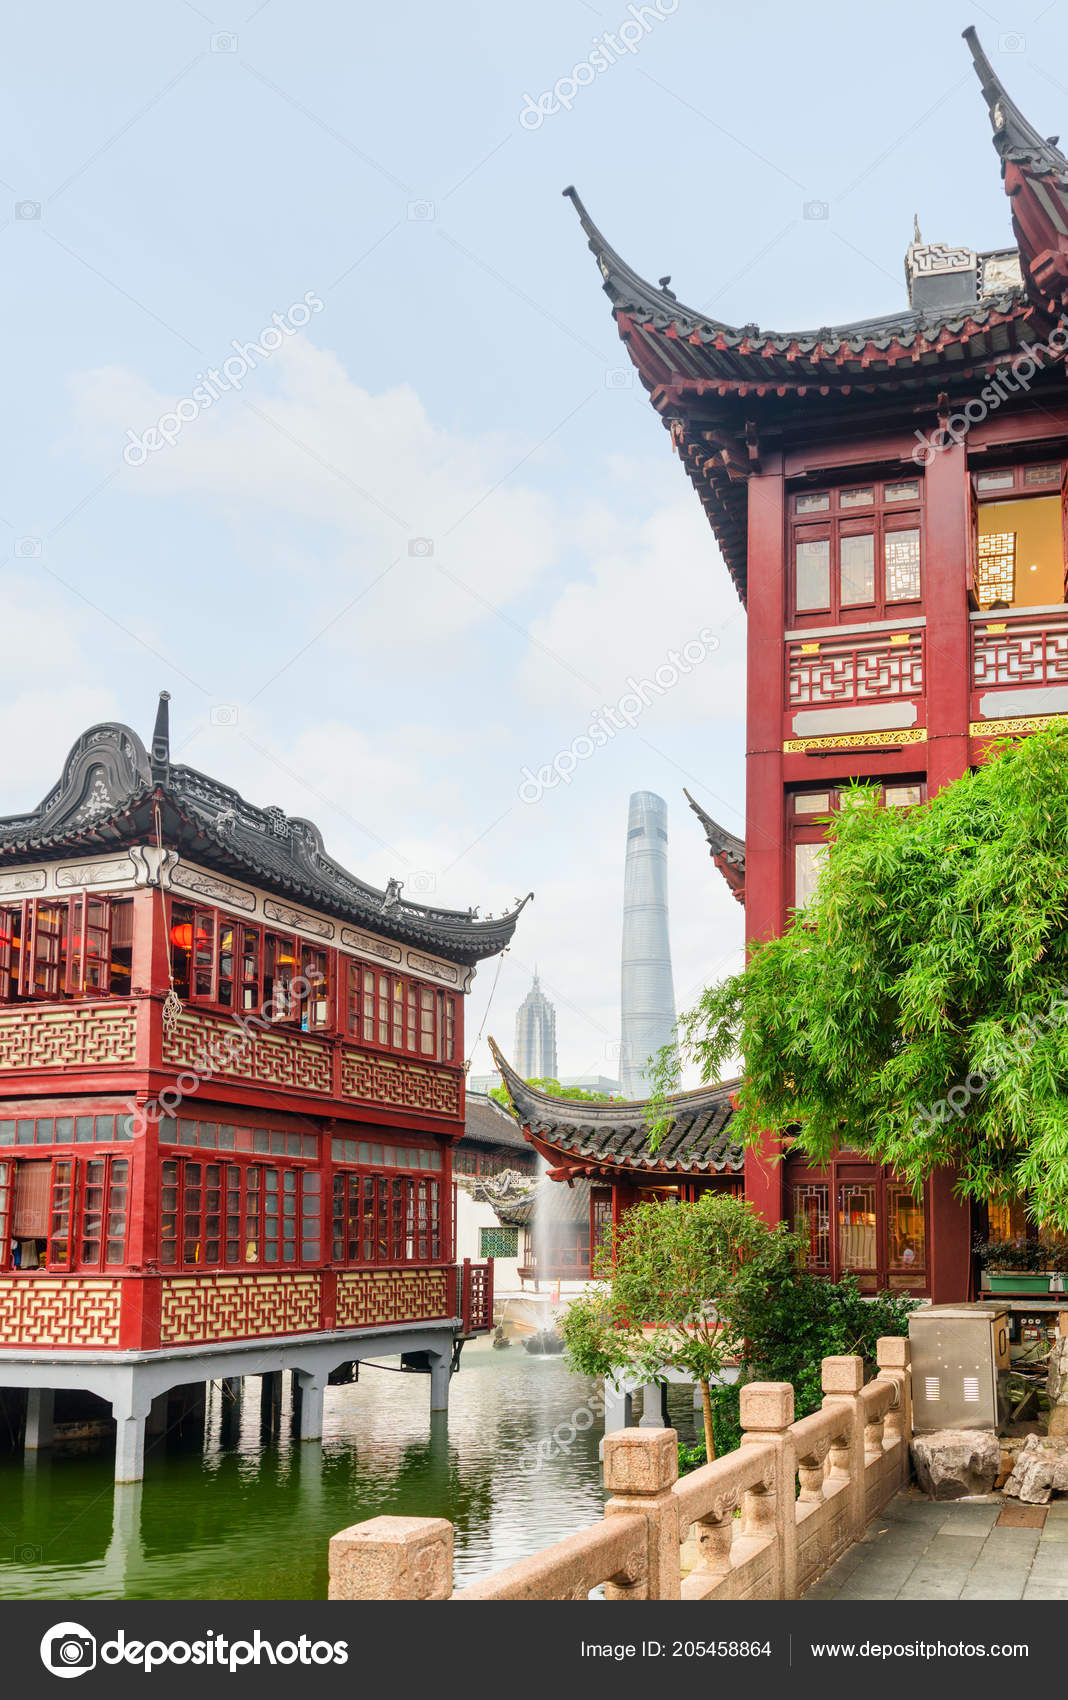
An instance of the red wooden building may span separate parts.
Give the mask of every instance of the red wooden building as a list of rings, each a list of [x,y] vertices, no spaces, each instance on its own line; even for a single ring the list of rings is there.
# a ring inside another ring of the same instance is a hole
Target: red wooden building
[[[715,864],[744,907],[749,941],[779,933],[810,892],[829,816],[852,779],[877,785],[886,807],[912,807],[983,759],[991,736],[1031,731],[1068,712],[1068,609],[1065,605],[1068,318],[1068,158],[1022,117],[969,30],[967,38],[991,119],[1015,245],[987,253],[915,237],[905,257],[908,303],[878,319],[783,333],[717,322],[636,274],[606,241],[573,191],[569,191],[595,256],[621,339],[698,495],[748,618],[747,796],[745,844],[700,809]],[[845,1151],[824,1171],[766,1151],[745,1157],[745,1193],[769,1220],[791,1219],[809,1232],[812,1266],[833,1276],[849,1268],[867,1290],[888,1285],[943,1300],[961,1299],[972,1290],[971,1241],[986,1217],[953,1197],[953,1173],[936,1173],[919,1202],[893,1174]],[[1008,1207],[992,1202],[988,1212],[996,1236],[1008,1226]]]
[[[444,1407],[456,1338],[492,1323],[492,1265],[456,1265],[451,1151],[464,1132],[463,1001],[477,963],[508,945],[521,906],[495,920],[407,901],[398,881],[378,892],[332,861],[312,823],[248,804],[237,792],[171,759],[164,694],[150,750],[124,725],[97,725],[81,735],[39,809],[0,824],[0,1386],[29,1389],[28,1443],[46,1439],[52,1389],[83,1388],[110,1400],[118,1425],[117,1475],[140,1475],[143,1425],[151,1403],[176,1385],[293,1369],[303,1390],[302,1433],[320,1433],[322,1387],[340,1363],[397,1352],[432,1376],[432,1408]]]

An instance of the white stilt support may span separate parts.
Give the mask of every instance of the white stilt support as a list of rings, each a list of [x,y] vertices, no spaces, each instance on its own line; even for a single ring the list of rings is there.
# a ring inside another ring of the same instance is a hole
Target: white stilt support
[[[431,1373],[431,1392],[430,1407],[431,1411],[447,1411],[449,1402],[449,1390],[451,1375],[451,1353],[441,1353],[430,1355]]]
[[[54,1390],[42,1388],[30,1388],[27,1392],[27,1401],[24,1445],[26,1452],[33,1452],[50,1447],[53,1442],[54,1404]]]

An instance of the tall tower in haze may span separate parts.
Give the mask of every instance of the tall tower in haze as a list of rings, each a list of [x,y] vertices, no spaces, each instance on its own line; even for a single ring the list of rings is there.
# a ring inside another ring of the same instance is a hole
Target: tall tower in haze
[[[555,1008],[541,990],[536,969],[531,989],[517,1011],[515,1029],[515,1069],[524,1080],[543,1078],[558,1079]]]
[[[630,797],[624,884],[621,993],[621,1080],[625,1098],[647,1097],[652,1085],[645,1070],[648,1060],[673,1038],[675,1010],[668,924],[667,808],[663,799],[651,792],[636,792]]]

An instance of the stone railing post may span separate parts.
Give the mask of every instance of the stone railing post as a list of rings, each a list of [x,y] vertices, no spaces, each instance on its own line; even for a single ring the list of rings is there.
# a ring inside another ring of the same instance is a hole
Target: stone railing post
[[[741,1445],[771,1444],[775,1451],[775,1485],[773,1491],[760,1494],[752,1491],[747,1494],[744,1508],[745,1532],[752,1535],[774,1534],[776,1556],[776,1597],[782,1599],[797,1598],[796,1456],[790,1429],[794,1419],[794,1389],[790,1383],[753,1383],[741,1386],[740,1397]]]
[[[849,1501],[850,1541],[858,1541],[865,1527],[865,1411],[858,1396],[864,1384],[864,1362],[859,1355],[824,1357],[822,1364],[823,1407],[847,1406],[849,1419],[846,1437],[832,1443],[829,1456],[831,1473],[840,1477],[843,1473],[849,1477]]]
[[[343,1530],[331,1538],[329,1548],[329,1600],[445,1600],[451,1598],[453,1582],[453,1525],[445,1519],[390,1516],[379,1516]]]
[[[912,1418],[910,1344],[908,1337],[881,1337],[877,1343],[878,1381],[892,1381],[897,1387],[896,1401],[885,1417],[885,1433],[888,1439],[901,1441],[899,1482],[902,1487],[907,1484],[910,1474],[910,1444],[912,1436]]]
[[[678,1503],[672,1489],[678,1478],[678,1438],[675,1430],[629,1428],[607,1433],[604,1442],[604,1485],[612,1495],[605,1508],[605,1516],[640,1513],[647,1523],[647,1564],[645,1576],[632,1585],[606,1583],[606,1600],[651,1599],[680,1599],[681,1593]]]

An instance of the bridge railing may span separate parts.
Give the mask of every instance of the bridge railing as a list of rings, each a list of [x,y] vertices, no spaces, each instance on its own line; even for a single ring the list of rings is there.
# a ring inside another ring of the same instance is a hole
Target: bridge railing
[[[868,1523],[910,1478],[911,1388],[908,1340],[887,1337],[878,1341],[878,1376],[865,1386],[860,1356],[828,1357],[822,1363],[823,1404],[816,1413],[794,1422],[794,1391],[790,1383],[748,1383],[740,1389],[741,1447],[679,1479],[675,1430],[628,1428],[605,1436],[605,1485],[610,1494],[602,1521],[453,1594],[453,1526],[444,1519],[378,1517],[343,1530],[330,1543],[330,1599],[583,1599],[603,1583],[606,1599],[795,1599],[862,1535]]]

